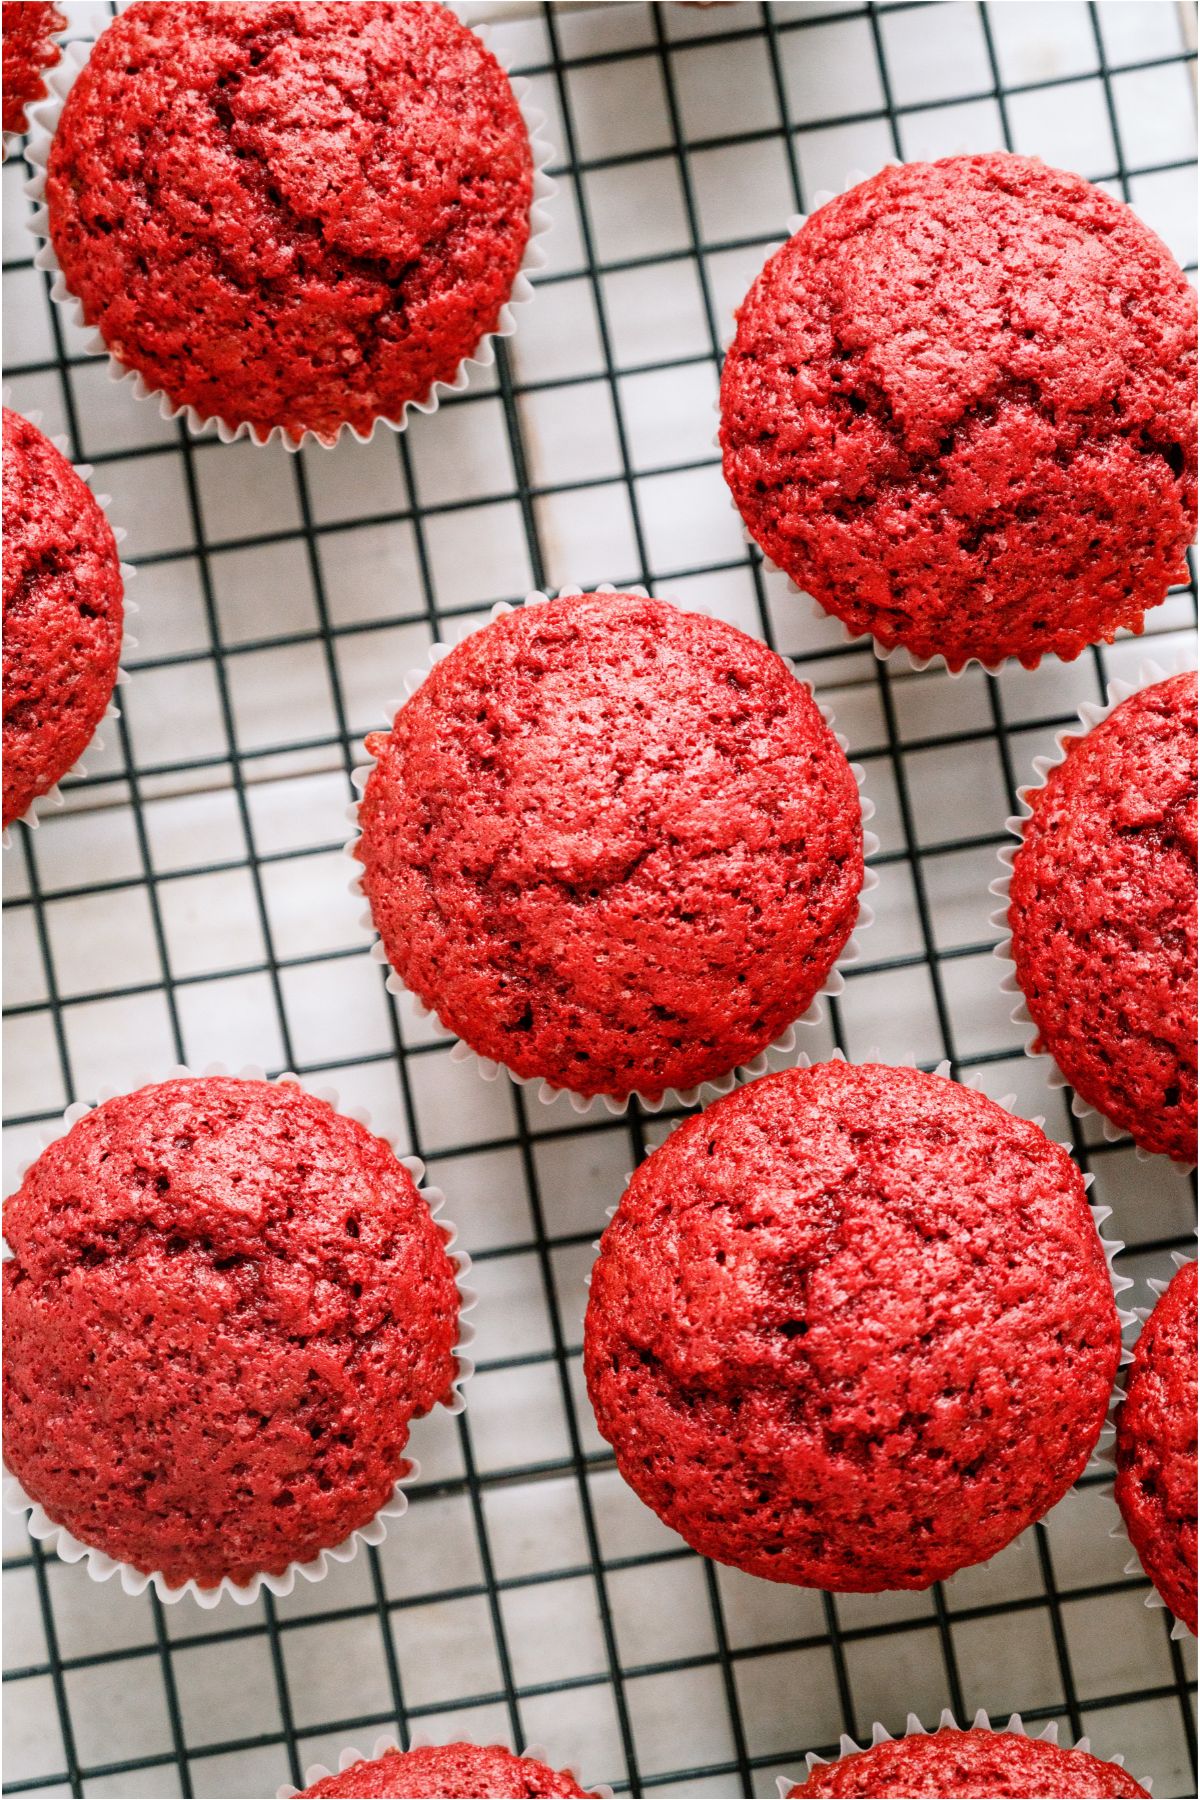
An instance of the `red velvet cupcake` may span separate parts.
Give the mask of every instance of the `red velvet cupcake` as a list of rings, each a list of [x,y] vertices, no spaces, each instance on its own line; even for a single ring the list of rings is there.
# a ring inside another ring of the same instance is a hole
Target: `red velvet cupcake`
[[[2,91],[2,123],[4,133],[22,134],[27,128],[26,108],[46,93],[44,74],[60,60],[61,50],[53,35],[65,29],[67,21],[55,5],[35,0],[4,0],[2,12],[3,62]]]
[[[36,427],[18,414],[3,409],[3,824],[7,827],[72,768],[87,747],[110,702],[117,676],[123,624],[123,582],[113,529],[84,480]]]
[[[354,0],[209,5],[198,0],[139,0],[106,29],[72,89],[50,148],[46,184],[50,239],[67,286],[115,358],[174,404],[265,440],[276,427],[294,444],[308,431],[331,443],[344,425],[366,435],[379,417],[399,425],[409,404],[423,404],[499,326],[529,239],[534,167],[526,125],[506,76],[479,39],[441,5]]]
[[[1149,1794],[1119,1763],[1102,1761],[1083,1749],[1069,1749],[1013,1731],[994,1731],[978,1727],[965,1730],[941,1729],[929,1736],[918,1732],[812,1767],[808,1780],[788,1791],[787,1800],[827,1796],[909,1800],[1015,1800],[1110,1800],[1128,1800]]]
[[[1156,1305],[1138,1341],[1117,1420],[1115,1495],[1130,1539],[1145,1570],[1166,1606],[1195,1636],[1197,1631],[1197,1264],[1193,1261],[1180,1268]]]
[[[426,1202],[386,1142],[295,1085],[214,1076],[172,1080],[99,1104],[42,1153],[5,1207],[5,1233],[14,1255],[4,1266],[4,1429],[6,1461],[28,1497],[85,1546],[177,1588],[193,1580],[201,1591],[310,1563],[372,1522],[410,1466],[404,1454],[411,1420],[452,1399],[459,1306],[454,1265]]]
[[[1083,736],[1067,738],[1065,759],[1046,771],[1044,784],[1022,794],[1033,815],[1021,823],[1022,842],[1013,859],[1007,911],[1015,978],[1037,1032],[1031,1048],[1051,1056],[1081,1099],[1145,1147],[1190,1164],[1196,1156],[1197,1106],[1196,870],[1197,866],[1197,686],[1195,673],[1184,673],[1131,694]]]
[[[1010,656],[1033,668],[1046,653],[1069,659],[1125,626],[1135,631],[1185,571],[1196,511],[1196,298],[1166,247],[1132,211],[1080,178],[1026,158],[996,153],[890,167],[819,209],[765,267],[742,306],[720,386],[725,476],[751,536],[767,555],[855,635],[869,633],[887,650],[903,645],[919,662],[941,655],[953,671],[974,657],[991,668]]]
[[[568,1771],[558,1772],[529,1756],[519,1756],[500,1746],[479,1747],[461,1742],[443,1746],[426,1746],[406,1752],[394,1751],[370,1761],[361,1760],[303,1790],[300,1800],[456,1800],[581,1800],[588,1794]]]
[[[449,652],[397,714],[392,731],[367,738],[375,762],[360,806],[362,886],[389,960],[405,985],[478,1055],[582,1096],[659,1098],[724,1076],[762,1051],[805,1011],[828,978],[856,920],[864,872],[861,810],[854,774],[808,690],[772,650],[726,624],[641,595],[577,594],[507,612]]]
[[[1121,1342],[1109,1271],[1078,1168],[1057,1144],[980,1093],[913,1069],[833,1062],[757,1080],[687,1121],[638,1168],[599,1246],[585,1323],[584,1366],[597,1424],[638,1496],[700,1553],[768,1579],[845,1592],[923,1587],[994,1555],[1060,1499],[1083,1471],[1104,1423]]]

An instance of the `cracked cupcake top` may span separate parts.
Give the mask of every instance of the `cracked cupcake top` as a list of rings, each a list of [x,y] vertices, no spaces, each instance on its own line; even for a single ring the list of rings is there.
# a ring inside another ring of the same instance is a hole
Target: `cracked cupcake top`
[[[295,441],[307,430],[330,441],[344,423],[364,433],[378,416],[396,420],[438,380],[448,381],[499,319],[528,242],[533,166],[526,129],[507,77],[479,39],[442,6],[366,0],[211,5],[192,0],[139,0],[106,29],[70,93],[50,154],[46,181],[51,238],[67,284],[115,357],[176,403],[265,435],[278,425]]]
[[[48,792],[83,754],[108,706],[117,677],[123,625],[123,582],[113,529],[85,481],[35,425],[5,408],[3,414],[3,824],[23,816],[35,798]]]
[[[1031,666],[1046,652],[1067,658],[1141,619],[1185,573],[1196,507],[1196,300],[1167,247],[1131,211],[1082,179],[1026,158],[996,154],[893,166],[821,207],[768,262],[739,311],[737,335],[723,370],[721,439],[726,478],[750,533],[776,564],[854,631],[959,669],[971,657],[990,665],[1012,656]]]
[[[5,1459],[29,1496],[84,1543],[178,1586],[193,1578],[205,1588],[310,1560],[371,1521],[405,1471],[409,1423],[451,1395],[459,1306],[454,1267],[426,1202],[386,1141],[293,1084],[204,1076],[172,1080],[106,1101],[83,1116],[33,1164],[3,1213],[12,1259],[3,1265]]]
[[[717,1078],[757,1054],[809,1007],[851,932],[863,879],[861,810],[854,775],[809,691],[767,646],[724,623],[636,594],[583,594],[514,610],[468,638],[439,663],[398,713],[392,730],[367,739],[376,760],[360,807],[362,882],[390,961],[409,988],[473,1049],[515,1071],[583,1094],[652,1095]]]
[[[1014,861],[1008,914],[1017,979],[1038,1032],[1037,1047],[1051,1055],[1079,1095],[1146,1147],[1187,1163],[1195,1160],[1197,1120],[1196,872],[1197,868],[1197,675],[1185,672],[1128,697],[1090,732],[1069,740],[1065,760],[1048,771],[1044,785],[1026,794],[1032,810]]]
[[[601,1242],[586,1313],[584,1367],[598,1426],[637,1495],[701,1553],[765,1578],[836,1591],[920,1588],[995,1554],[1058,1501],[1083,1471],[1105,1418],[1121,1337],[1108,1269],[1077,1167],[1059,1146],[981,1093],[915,1069],[831,1062],[756,1080],[686,1121],[637,1169]]]

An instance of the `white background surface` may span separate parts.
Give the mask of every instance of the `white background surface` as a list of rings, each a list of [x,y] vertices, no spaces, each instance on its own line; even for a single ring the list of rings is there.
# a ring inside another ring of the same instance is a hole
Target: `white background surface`
[[[44,279],[29,266],[20,160],[4,168],[4,347],[11,404],[77,436],[139,568],[124,720],[59,813],[5,855],[7,1188],[67,1100],[162,1071],[180,1055],[321,1072],[431,1166],[476,1263],[480,1372],[464,1426],[440,1417],[415,1432],[424,1483],[385,1547],[272,1608],[155,1608],[53,1560],[36,1569],[20,1526],[5,1521],[6,1685],[5,1780],[37,1793],[71,1793],[54,1686],[60,1680],[87,1795],[173,1794],[266,1796],[289,1777],[288,1724],[305,1765],[372,1742],[402,1701],[431,1736],[539,1740],[594,1781],[629,1782],[601,1603],[609,1608],[631,1741],[646,1792],[733,1795],[748,1756],[757,1794],[843,1730],[937,1715],[958,1681],[967,1706],[1066,1718],[1065,1664],[1099,1753],[1122,1751],[1161,1796],[1193,1793],[1164,1618],[1125,1577],[1106,1486],[1094,1484],[986,1567],[962,1572],[938,1594],[823,1598],[702,1565],[630,1495],[607,1463],[581,1387],[578,1352],[589,1246],[639,1152],[665,1129],[577,1118],[457,1066],[408,1004],[389,1001],[346,886],[346,771],[435,634],[453,637],[536,582],[643,581],[773,637],[835,709],[879,811],[878,919],[836,1014],[804,1046],[957,1063],[1067,1136],[1065,1103],[1022,1052],[990,951],[990,881],[1014,783],[1107,674],[1133,675],[1151,647],[1128,640],[1073,665],[987,677],[879,673],[872,655],[752,568],[711,447],[717,337],[796,203],[779,90],[804,198],[891,159],[1013,144],[1121,189],[1189,267],[1196,259],[1193,167],[1193,93],[1175,4],[964,4],[929,7],[774,4],[707,8],[577,7],[546,16],[506,20],[498,31],[548,114],[560,183],[547,273],[509,351],[519,432],[514,439],[494,375],[406,435],[300,456],[182,438],[64,332],[68,366],[59,368]],[[1091,1161],[1139,1277],[1169,1271],[1168,1241],[1190,1241],[1189,1184],[1117,1147]],[[1168,654],[1190,645],[1191,598],[1183,593],[1151,615],[1150,630]],[[73,4],[72,29],[94,32],[107,8]]]

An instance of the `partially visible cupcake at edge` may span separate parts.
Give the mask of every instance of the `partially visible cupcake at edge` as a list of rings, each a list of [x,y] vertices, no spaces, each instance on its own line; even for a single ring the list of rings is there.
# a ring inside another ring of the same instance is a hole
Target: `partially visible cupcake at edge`
[[[1197,1624],[1197,1263],[1192,1260],[1179,1269],[1158,1301],[1138,1340],[1117,1419],[1115,1496],[1131,1543],[1163,1603],[1196,1636]]]
[[[1197,742],[1197,682],[1195,673],[1182,673],[1132,694],[1087,734],[1068,739],[1065,759],[1047,771],[1044,785],[1024,791],[1033,815],[1024,821],[1012,871],[1008,917],[1016,979],[1038,1032],[1034,1047],[1049,1054],[1081,1098],[1145,1147],[1188,1164],[1196,1158],[1197,1108]]]
[[[2,83],[2,125],[5,134],[21,134],[27,129],[27,107],[46,93],[45,72],[56,64],[62,55],[55,35],[65,29],[67,20],[55,5],[35,0],[4,0],[2,12],[3,64]]]
[[[1186,571],[1196,512],[1196,296],[1168,249],[1132,210],[1077,176],[1016,155],[994,154],[892,166],[820,207],[769,261],[744,301],[720,386],[725,477],[752,538],[792,579],[854,633],[960,670],[970,658],[992,667],[1011,657],[1032,668],[1046,653],[1069,659],[1124,627],[1134,631]]]
[[[204,4],[191,0],[139,0],[105,29],[71,91],[51,147],[46,186],[50,238],[67,287],[114,357],[174,403],[265,438],[277,426],[294,442],[308,432],[331,442],[344,424],[367,434],[378,417],[399,423],[408,403],[426,400],[434,382],[448,382],[500,320],[529,240],[534,165],[526,126],[506,75],[480,40],[441,5],[369,0]]]
[[[915,1732],[813,1767],[806,1782],[790,1789],[785,1800],[816,1800],[816,1796],[911,1800],[918,1795],[930,1800],[968,1800],[980,1796],[1005,1796],[1009,1800],[1044,1800],[1052,1794],[1058,1800],[1132,1800],[1149,1794],[1120,1763],[1101,1760],[1083,1749],[1068,1748],[1014,1731],[975,1726],[969,1729],[944,1728],[930,1734]]]
[[[81,757],[109,706],[117,676],[123,625],[123,583],[114,532],[88,485],[36,426],[6,407],[3,414],[3,823],[6,828],[53,788]]]
[[[569,1771],[556,1771],[534,1757],[518,1755],[503,1747],[454,1743],[389,1753],[371,1760],[363,1759],[303,1790],[300,1800],[383,1800],[403,1796],[405,1800],[587,1800],[587,1793]]]
[[[452,1398],[459,1308],[454,1266],[425,1200],[386,1142],[296,1085],[212,1076],[171,1080],[101,1103],[42,1152],[3,1211],[11,1258],[3,1266],[5,1461],[29,1497],[84,1544],[176,1588],[192,1580],[204,1589],[309,1562],[372,1521],[410,1466],[405,1454],[411,1420]]]
[[[503,614],[439,661],[385,732],[367,739],[375,761],[360,806],[362,885],[390,962],[405,984],[480,1056],[581,1095],[655,1098],[723,1077],[762,1051],[805,1011],[828,978],[855,925],[864,873],[861,805],[853,772],[809,691],[775,652],[730,625],[642,595],[571,594]]]

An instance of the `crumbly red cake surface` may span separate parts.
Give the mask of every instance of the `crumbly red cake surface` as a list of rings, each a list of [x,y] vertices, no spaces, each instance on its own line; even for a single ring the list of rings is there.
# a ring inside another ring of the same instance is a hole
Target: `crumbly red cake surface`
[[[177,1585],[193,1577],[204,1587],[309,1560],[371,1520],[404,1472],[410,1421],[450,1396],[459,1294],[441,1233],[411,1178],[384,1141],[294,1085],[207,1077],[171,1080],[101,1104],[41,1154],[5,1208],[5,1232],[14,1257],[4,1265],[4,1412],[6,1461],[29,1495],[84,1542]]]
[[[881,1744],[836,1762],[814,1766],[806,1782],[789,1790],[788,1800],[804,1800],[807,1796],[899,1797],[903,1800],[1047,1800],[1106,1800],[1110,1797],[1134,1797],[1148,1794],[1121,1765],[1101,1760],[1083,1751],[1065,1748],[1012,1733],[975,1728],[964,1731],[941,1730],[929,1736],[914,1735]]]
[[[1130,210],[1080,178],[1025,158],[997,153],[891,167],[823,206],[768,263],[744,302],[721,383],[725,475],[750,533],[768,555],[851,630],[959,668],[972,656],[989,665],[1013,655],[1030,667],[1046,652],[1066,657],[1141,620],[1184,572],[1196,506],[1196,301],[1167,247]]]
[[[4,0],[2,12],[3,62],[2,93],[2,125],[5,132],[23,133],[27,128],[26,107],[45,94],[44,72],[59,60],[62,51],[52,35],[64,28],[67,22],[56,6],[35,0]]]
[[[1065,1493],[1084,1468],[1103,1423],[1119,1352],[1119,1325],[1110,1279],[1079,1171],[1061,1148],[981,1094],[917,1070],[833,1062],[754,1081],[685,1123],[638,1168],[604,1237],[592,1277],[585,1329],[585,1371],[597,1422],[627,1482],[667,1523],[702,1553],[767,1578],[838,1591],[920,1588],[997,1552]]]
[[[1126,1383],[1126,1397],[1117,1414],[1117,1473],[1115,1493],[1130,1538],[1145,1569],[1168,1608],[1196,1635],[1197,1627],[1197,1265],[1193,1261],[1180,1269],[1157,1304],[1139,1339]]]
[[[24,814],[34,799],[47,791],[80,759],[109,703],[117,676],[123,624],[123,587],[115,535],[86,483],[35,425],[5,408],[3,414],[3,825]]]
[[[391,1753],[372,1761],[362,1760],[304,1790],[304,1800],[420,1800],[555,1800],[586,1795],[568,1772],[556,1772],[540,1762],[517,1755],[500,1746],[481,1747],[460,1743]]]
[[[584,1094],[657,1094],[720,1076],[759,1052],[810,1005],[851,933],[863,877],[861,811],[853,773],[809,692],[769,648],[726,624],[635,594],[587,594],[518,609],[493,621],[442,660],[396,716],[393,731],[367,739],[375,764],[360,809],[363,884],[390,960],[406,984],[476,1051],[514,1070]]]
[[[369,0],[210,5],[201,0],[140,0],[105,30],[69,97],[49,158],[47,189],[52,241],[68,286],[117,358],[174,401],[264,434],[279,425],[295,440],[306,430],[331,440],[344,422],[361,432],[427,395],[434,380],[450,381],[484,335],[496,329],[528,241],[533,176],[528,134],[507,77],[479,39],[442,6]]]
[[[1049,1053],[1083,1099],[1130,1133],[1140,1145],[1186,1162],[1195,1161],[1197,1121],[1197,921],[1197,687],[1195,674],[1181,674],[1130,696],[1090,732],[1069,742],[1066,758],[1027,797],[1032,808],[1013,867],[1008,914],[1017,979],[1037,1030],[1037,1047]]]

